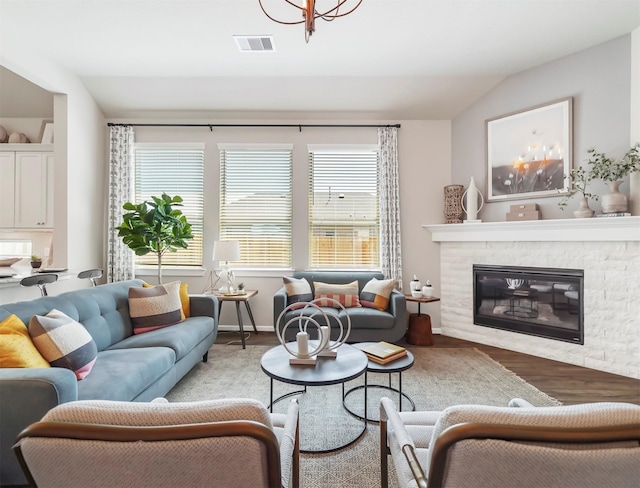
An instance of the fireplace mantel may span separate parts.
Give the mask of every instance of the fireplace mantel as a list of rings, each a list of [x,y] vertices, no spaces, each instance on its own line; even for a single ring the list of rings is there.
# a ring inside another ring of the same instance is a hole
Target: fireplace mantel
[[[640,216],[619,217],[580,219],[565,219],[474,223],[422,225],[426,230],[431,231],[433,242],[456,241],[527,241],[531,242],[542,241],[640,241]]]

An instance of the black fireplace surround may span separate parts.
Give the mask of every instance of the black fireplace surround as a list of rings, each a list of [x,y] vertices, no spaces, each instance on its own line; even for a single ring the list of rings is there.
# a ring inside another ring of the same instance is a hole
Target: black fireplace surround
[[[474,319],[474,324],[494,328],[579,344],[584,344],[583,317],[584,271],[575,269],[489,265],[473,265]]]

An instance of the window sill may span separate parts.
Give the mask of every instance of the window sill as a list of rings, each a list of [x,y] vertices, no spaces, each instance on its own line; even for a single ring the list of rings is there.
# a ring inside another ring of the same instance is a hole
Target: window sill
[[[200,277],[204,276],[207,270],[203,268],[191,267],[162,267],[162,276],[189,276]],[[135,276],[157,276],[157,267],[150,267],[135,267]]]

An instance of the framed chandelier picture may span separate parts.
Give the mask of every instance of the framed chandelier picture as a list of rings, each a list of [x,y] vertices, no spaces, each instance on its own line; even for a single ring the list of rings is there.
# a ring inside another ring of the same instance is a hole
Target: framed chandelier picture
[[[486,120],[487,178],[486,201],[498,201],[555,196],[568,193],[569,180],[565,177],[572,167],[572,97],[567,98]]]

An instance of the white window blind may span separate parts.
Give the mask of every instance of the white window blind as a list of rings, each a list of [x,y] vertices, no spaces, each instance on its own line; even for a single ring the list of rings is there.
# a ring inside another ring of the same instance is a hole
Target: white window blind
[[[240,245],[241,262],[233,264],[234,268],[290,268],[292,264],[292,146],[236,147],[220,144],[220,213],[219,224],[220,240],[238,240]]]
[[[378,154],[376,150],[319,150],[310,148],[309,153],[310,180],[309,203],[309,267],[316,269],[374,269],[379,268],[379,215]]]
[[[188,241],[188,249],[181,249],[174,253],[168,252],[162,256],[162,266],[202,266],[204,191],[204,144],[136,144],[134,152],[135,158],[135,202],[152,201],[152,196],[160,197],[164,192],[172,197],[178,195],[183,199],[182,206],[178,207],[183,213],[192,227],[193,239]],[[135,265],[157,265],[157,255],[150,253],[144,256],[136,256]]]

